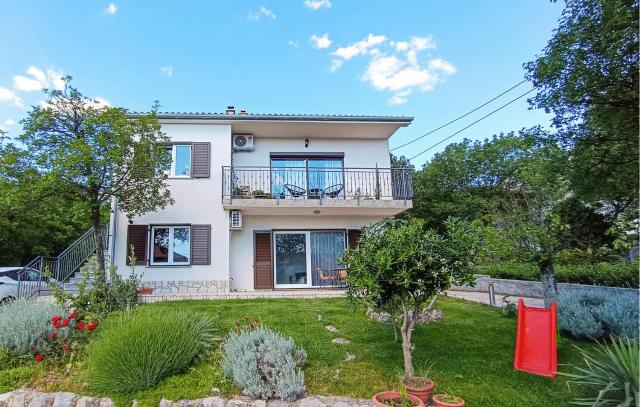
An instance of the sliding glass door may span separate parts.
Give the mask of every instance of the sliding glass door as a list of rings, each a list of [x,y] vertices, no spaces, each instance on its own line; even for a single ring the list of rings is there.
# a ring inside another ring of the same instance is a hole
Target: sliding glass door
[[[346,249],[346,239],[344,230],[332,230],[328,231],[274,231],[274,274],[275,288],[298,288],[324,285],[320,282],[320,269],[325,276],[335,274],[335,270],[341,267],[336,258]]]
[[[275,288],[285,288],[308,287],[311,281],[310,274],[309,232],[301,232],[297,231],[283,232],[274,232],[274,248],[275,268],[274,266],[275,280]]]
[[[271,192],[274,197],[284,199],[292,198],[296,199],[301,198],[311,199],[344,197],[344,175],[343,160],[338,158],[271,158]]]

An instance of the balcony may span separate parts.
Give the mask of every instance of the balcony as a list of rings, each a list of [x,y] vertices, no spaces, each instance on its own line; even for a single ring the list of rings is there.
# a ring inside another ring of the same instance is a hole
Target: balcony
[[[297,214],[376,215],[389,216],[397,214],[412,207],[413,192],[411,170],[402,168],[355,168],[276,167],[223,167],[222,176],[222,201],[225,209],[239,209],[248,214]]]

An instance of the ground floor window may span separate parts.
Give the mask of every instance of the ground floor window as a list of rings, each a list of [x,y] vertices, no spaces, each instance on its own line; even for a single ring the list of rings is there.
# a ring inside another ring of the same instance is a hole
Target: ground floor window
[[[346,238],[344,230],[324,230],[320,231],[274,231],[274,280],[276,288],[287,288],[321,286],[321,275],[333,272],[342,266],[338,262],[337,257],[346,249]]]
[[[186,265],[190,264],[190,226],[152,226],[152,242],[151,265]]]

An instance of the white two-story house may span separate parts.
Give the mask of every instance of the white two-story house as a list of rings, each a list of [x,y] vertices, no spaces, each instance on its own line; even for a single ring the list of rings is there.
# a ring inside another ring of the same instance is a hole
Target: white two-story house
[[[131,223],[115,206],[110,221],[111,261],[122,275],[128,274],[131,266],[127,264],[129,248],[133,247],[136,259],[135,270],[157,294],[220,294],[225,292],[320,287],[324,278],[341,267],[336,258],[346,248],[356,244],[362,226],[402,212],[412,207],[411,173],[407,170],[391,168],[388,140],[397,130],[410,124],[411,117],[265,114],[250,114],[230,107],[225,114],[183,113],[162,113],[158,115],[162,128],[171,140],[172,164],[168,182],[175,203],[165,209],[134,218]]]

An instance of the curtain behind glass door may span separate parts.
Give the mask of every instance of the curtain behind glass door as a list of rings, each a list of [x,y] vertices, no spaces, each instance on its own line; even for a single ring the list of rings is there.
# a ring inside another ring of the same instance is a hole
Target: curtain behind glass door
[[[322,192],[329,187],[335,187],[338,191],[342,186],[342,189],[338,196],[344,196],[344,184],[343,161],[339,159],[309,159],[307,164],[308,166],[309,192],[309,198],[317,198],[321,196]]]
[[[311,250],[312,286],[319,286],[320,284],[318,273],[318,267],[326,271],[337,269],[342,266],[338,263],[337,258],[345,249],[345,231],[311,231],[310,236]]]
[[[279,160],[271,159],[271,192],[274,198],[289,198],[291,194],[290,189],[295,190],[293,187],[298,187],[306,191],[307,187],[306,167],[306,163],[304,159],[285,159]]]

